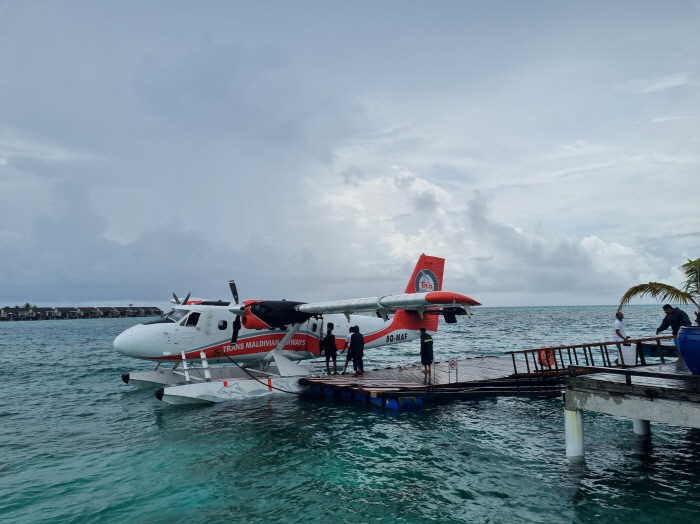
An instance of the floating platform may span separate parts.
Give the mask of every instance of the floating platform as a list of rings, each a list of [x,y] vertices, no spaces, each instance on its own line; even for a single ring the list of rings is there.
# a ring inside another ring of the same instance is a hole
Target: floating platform
[[[522,396],[548,398],[560,396],[564,373],[563,369],[557,376],[541,374],[535,375],[528,372],[526,361],[492,356],[487,356],[433,363],[431,374],[424,374],[422,365],[404,366],[382,369],[366,370],[362,377],[354,377],[352,373],[305,378],[314,393],[328,397],[346,398],[392,409],[400,410],[420,407],[426,402],[448,399],[469,399],[498,396]]]

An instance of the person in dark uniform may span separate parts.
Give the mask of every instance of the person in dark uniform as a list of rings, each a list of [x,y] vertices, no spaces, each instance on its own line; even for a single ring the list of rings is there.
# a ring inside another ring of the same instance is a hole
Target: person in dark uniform
[[[663,320],[662,323],[656,331],[657,337],[661,331],[663,331],[669,327],[671,327],[673,336],[673,341],[677,351],[678,355],[677,361],[682,362],[682,356],[679,350],[677,335],[681,327],[692,325],[688,316],[684,311],[679,308],[675,308],[669,304],[665,304],[662,308],[666,315]]]
[[[421,363],[424,367],[423,373],[430,373],[430,366],[433,362],[433,341],[432,336],[427,333],[426,332],[425,328],[420,328],[420,351]]]
[[[329,322],[327,329],[327,333],[322,342],[322,347],[325,353],[326,361],[327,372],[330,376],[330,371],[329,364],[331,359],[333,360],[334,368],[334,375],[337,375],[337,354],[336,339],[332,332],[334,328],[334,324]]]
[[[351,351],[351,339],[355,329],[354,327],[350,327],[348,336],[346,337],[344,346],[343,350],[347,350],[346,360],[344,366],[342,374],[345,374],[349,363],[353,358]]]
[[[355,371],[354,377],[363,376],[363,361],[364,339],[363,335],[360,333],[359,326],[355,325],[353,329],[353,333],[351,337],[350,346],[347,353],[352,354],[353,363],[353,367]]]

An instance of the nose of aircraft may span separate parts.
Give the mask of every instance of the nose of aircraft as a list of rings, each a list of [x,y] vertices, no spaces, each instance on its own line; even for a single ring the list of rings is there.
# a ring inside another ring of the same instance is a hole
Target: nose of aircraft
[[[133,334],[131,329],[128,329],[116,337],[113,343],[113,346],[116,351],[124,355],[131,356],[133,348]]]

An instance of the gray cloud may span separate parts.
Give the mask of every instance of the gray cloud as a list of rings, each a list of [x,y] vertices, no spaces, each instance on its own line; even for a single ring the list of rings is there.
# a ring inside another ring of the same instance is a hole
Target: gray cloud
[[[697,213],[698,57],[698,8],[693,4],[611,3],[594,10],[579,4],[542,3],[534,6],[445,2],[438,11],[423,3],[284,4],[263,2],[196,5],[174,2],[91,4],[67,1],[59,4],[5,3],[0,26],[0,62],[0,252],[3,256],[0,299],[12,303],[167,299],[171,290],[227,299],[226,279],[235,278],[243,295],[309,299],[340,298],[401,290],[416,258],[422,252],[448,257],[447,283],[494,305],[613,302],[621,291],[641,280],[678,278],[672,269],[700,251],[700,217]]]

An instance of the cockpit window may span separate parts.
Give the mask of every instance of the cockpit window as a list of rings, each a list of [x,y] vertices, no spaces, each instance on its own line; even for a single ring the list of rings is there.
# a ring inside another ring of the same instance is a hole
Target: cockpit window
[[[183,318],[188,312],[188,310],[178,309],[174,309],[168,317],[172,320],[176,322]]]
[[[200,316],[200,313],[196,312],[192,312],[189,316],[187,320],[186,326],[196,326]]]

